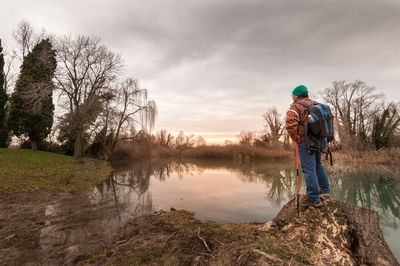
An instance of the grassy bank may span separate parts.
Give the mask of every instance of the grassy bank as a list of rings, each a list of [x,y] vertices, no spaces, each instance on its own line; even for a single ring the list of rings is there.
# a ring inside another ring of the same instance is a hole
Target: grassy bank
[[[93,185],[104,180],[109,176],[111,169],[107,162],[93,159],[86,159],[79,163],[69,156],[46,152],[21,149],[0,149],[0,192],[13,191],[24,191],[37,189],[52,190],[65,190],[79,193],[88,191]]]

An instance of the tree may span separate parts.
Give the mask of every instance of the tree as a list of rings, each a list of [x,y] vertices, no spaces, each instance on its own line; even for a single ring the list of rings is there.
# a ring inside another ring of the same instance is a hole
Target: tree
[[[392,102],[387,106],[383,108],[382,112],[378,112],[375,116],[372,132],[371,138],[374,145],[376,149],[384,148],[389,146],[394,136],[396,129],[399,129],[400,123],[400,116],[396,105]]]
[[[22,62],[24,58],[28,53],[30,53],[32,49],[32,48],[36,46],[43,39],[45,39],[46,33],[44,29],[38,34],[36,33],[34,28],[29,21],[23,20],[17,25],[17,27],[13,32],[13,37],[16,42],[18,46],[19,51],[14,53]]]
[[[185,149],[193,147],[195,143],[195,137],[193,134],[186,136],[185,135],[183,131],[180,131],[178,135],[177,137],[176,135],[174,146],[178,149]]]
[[[167,132],[167,130],[163,129],[158,132],[157,133],[155,137],[155,143],[161,146],[163,146],[167,148],[171,148],[173,145],[174,136]]]
[[[119,142],[128,138],[132,138],[132,136],[126,137],[121,133],[128,128],[136,128],[137,125],[143,130],[147,129],[151,130],[154,125],[157,112],[156,103],[152,100],[148,100],[147,94],[147,90],[140,88],[136,80],[130,78],[122,82],[113,91],[113,96],[109,100],[105,102],[103,111],[99,116],[98,122],[95,124],[95,128],[98,130],[94,141],[101,144],[107,158],[110,156]]]
[[[368,86],[362,81],[349,82],[343,81],[334,81],[332,87],[327,89],[321,93],[323,100],[334,107],[335,120],[338,121],[338,132],[340,141],[349,144],[355,144],[359,140],[365,143],[371,132],[372,128],[375,106],[378,100],[382,98],[384,95],[376,93],[375,87]]]
[[[277,143],[283,134],[285,127],[284,128],[285,123],[283,119],[282,120],[282,115],[278,112],[276,107],[275,106],[274,107],[270,107],[267,111],[263,116],[266,122],[267,135],[271,142]]]
[[[104,109],[104,104],[114,97],[112,87],[117,75],[122,70],[122,62],[120,57],[107,49],[104,45],[101,44],[100,39],[83,36],[79,36],[75,38],[63,37],[57,41],[56,51],[59,67],[55,77],[62,97],[64,97],[64,102],[63,106],[67,113],[62,117],[62,121],[65,126],[64,130],[68,131],[68,134],[74,136],[74,158],[77,160],[82,158],[82,136],[95,122]]]
[[[8,146],[9,136],[9,132],[7,122],[7,118],[8,108],[7,104],[8,100],[8,96],[6,91],[5,82],[4,64],[5,64],[2,45],[1,42],[1,38],[0,41],[0,148],[5,148]]]
[[[23,135],[27,135],[31,142],[31,148],[35,150],[39,142],[46,138],[50,132],[53,122],[54,105],[52,101],[52,97],[54,88],[53,79],[57,64],[54,51],[51,43],[47,38],[36,45],[25,57],[22,65],[20,74],[16,82],[15,90],[11,98],[10,119],[9,124],[14,134],[18,136]]]
[[[239,135],[237,136],[239,139],[239,144],[244,145],[253,145],[255,138],[256,140],[255,132],[249,131],[241,131]]]

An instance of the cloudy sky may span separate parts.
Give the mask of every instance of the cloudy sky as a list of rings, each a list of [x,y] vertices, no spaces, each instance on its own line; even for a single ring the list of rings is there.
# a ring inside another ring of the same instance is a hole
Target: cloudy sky
[[[5,46],[12,47],[12,32],[22,19],[28,20],[36,28],[45,28],[48,33],[99,36],[109,48],[123,57],[126,67],[125,75],[139,80],[142,86],[148,88],[150,97],[158,104],[158,117],[155,130],[166,129],[171,132],[183,131],[205,136],[210,142],[233,138],[242,130],[263,130],[262,115],[268,107],[275,105],[283,113],[291,103],[290,91],[297,85],[305,84],[313,95],[330,86],[333,80],[362,80],[395,101],[400,100],[400,10],[400,1],[352,0],[304,0],[300,1],[278,0],[188,0],[184,1],[156,0],[84,0],[76,1],[66,0],[28,1],[1,1],[0,34]]]

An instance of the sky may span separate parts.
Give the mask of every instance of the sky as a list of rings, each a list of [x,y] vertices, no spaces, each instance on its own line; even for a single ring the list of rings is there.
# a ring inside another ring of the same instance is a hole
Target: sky
[[[276,106],[283,115],[291,103],[291,92],[296,85],[305,84],[313,97],[337,80],[361,80],[385,94],[388,100],[400,101],[400,63],[400,1],[384,0],[304,0],[300,1],[284,0],[127,0],[61,0],[9,1],[1,0],[0,33],[4,47],[13,48],[12,32],[21,20],[27,20],[37,29],[45,28],[47,32],[59,35],[84,35],[100,37],[105,45],[123,58],[126,69],[123,76],[138,79],[142,88],[148,88],[150,98],[156,101],[158,109],[155,131],[163,129],[176,133],[182,130],[187,134],[203,135],[209,143],[222,143],[225,139],[234,140],[241,130],[262,131],[264,127],[262,115],[269,107]]]

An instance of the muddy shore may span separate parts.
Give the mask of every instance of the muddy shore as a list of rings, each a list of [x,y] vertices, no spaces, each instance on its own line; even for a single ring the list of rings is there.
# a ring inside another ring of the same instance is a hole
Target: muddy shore
[[[346,213],[338,211],[338,204],[346,204],[334,200],[325,202],[323,209],[305,209],[300,218],[293,214],[293,201],[287,204],[273,221],[263,224],[222,224],[209,221],[202,222],[194,218],[193,214],[185,210],[154,213],[129,220],[119,229],[112,224],[96,218],[102,216],[104,205],[93,208],[85,195],[81,195],[60,191],[49,192],[37,190],[36,191],[13,193],[0,193],[0,236],[2,240],[0,244],[1,263],[9,265],[84,265],[88,264],[129,265],[149,264],[154,265],[260,265],[264,263],[280,265],[288,264],[295,265],[338,263],[357,265],[364,263],[375,265],[396,265],[397,261],[390,252],[379,228],[379,218],[375,212],[348,204],[341,206],[339,210],[349,208]],[[365,219],[371,221],[367,226],[378,226],[368,231],[373,237],[373,242],[363,241],[369,236],[357,233],[356,220],[351,221],[348,211],[358,219]],[[369,254],[368,249],[376,250],[372,258]]]

